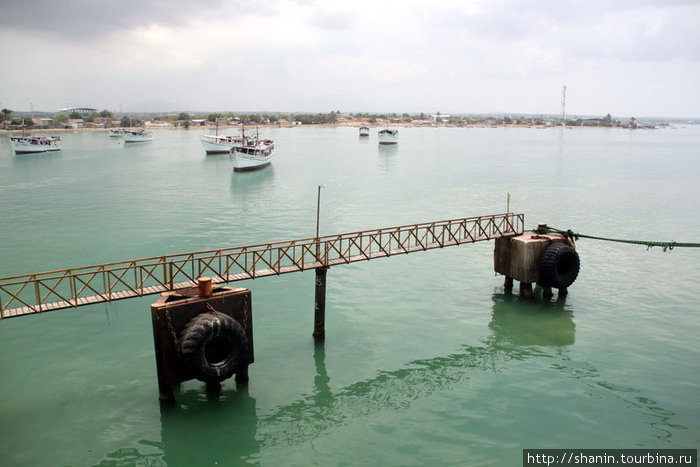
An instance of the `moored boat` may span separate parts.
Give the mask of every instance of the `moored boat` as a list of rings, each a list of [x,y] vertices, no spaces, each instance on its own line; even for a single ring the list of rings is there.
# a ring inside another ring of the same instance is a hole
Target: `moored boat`
[[[125,133],[127,130],[123,128],[118,128],[114,129],[110,129],[109,132],[110,137],[123,137]]]
[[[390,144],[398,144],[398,130],[392,130],[388,129],[381,129],[378,133],[379,144],[385,145]]]
[[[242,139],[238,137],[222,135],[221,136],[215,135],[202,135],[200,140],[205,149],[206,154],[229,153],[232,152],[235,146],[242,144]]]
[[[233,150],[234,156],[234,171],[244,171],[257,169],[265,167],[271,163],[274,155],[274,144],[273,140],[261,139],[257,136],[254,138],[246,138],[242,129],[241,143],[235,146]]]
[[[11,145],[16,154],[29,153],[35,153],[53,151],[57,151],[61,149],[61,138],[58,136],[10,136]]]
[[[142,142],[151,141],[153,140],[153,136],[152,132],[141,129],[136,130],[126,130],[124,134],[124,143]]]
[[[204,135],[200,137],[200,140],[205,149],[206,154],[212,154],[231,153],[236,145],[239,145],[243,143],[243,138],[225,135],[218,136],[219,120],[217,117],[216,122],[216,130],[214,135]]]
[[[370,131],[369,127],[365,126],[361,126],[359,129],[359,136],[362,137],[369,137],[370,133]]]

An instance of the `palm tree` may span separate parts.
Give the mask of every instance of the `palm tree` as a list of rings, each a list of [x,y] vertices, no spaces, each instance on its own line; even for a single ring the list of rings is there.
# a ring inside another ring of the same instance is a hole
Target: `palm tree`
[[[0,122],[4,123],[10,120],[10,116],[12,113],[12,111],[8,109],[4,108],[0,111]]]

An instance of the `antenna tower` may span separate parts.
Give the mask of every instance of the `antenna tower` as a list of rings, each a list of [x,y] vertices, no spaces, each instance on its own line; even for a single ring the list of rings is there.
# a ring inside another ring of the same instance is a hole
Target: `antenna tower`
[[[561,114],[562,124],[566,124],[566,113],[565,109],[566,105],[566,85],[563,86],[562,95],[562,109]]]

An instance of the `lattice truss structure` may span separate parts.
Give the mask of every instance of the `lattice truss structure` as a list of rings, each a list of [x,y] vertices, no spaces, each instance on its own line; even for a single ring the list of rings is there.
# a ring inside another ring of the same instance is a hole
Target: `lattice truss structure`
[[[399,226],[287,241],[147,258],[32,274],[0,278],[0,317],[5,318],[161,293],[196,285],[198,277],[212,277],[217,284],[343,264],[499,238],[523,234],[524,214],[506,213]]]

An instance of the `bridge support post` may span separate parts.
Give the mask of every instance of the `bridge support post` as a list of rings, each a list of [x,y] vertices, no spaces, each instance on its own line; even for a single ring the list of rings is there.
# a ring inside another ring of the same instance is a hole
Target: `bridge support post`
[[[553,294],[552,287],[548,286],[546,286],[542,288],[542,293],[544,298],[552,298],[553,296]]]
[[[315,269],[316,274],[315,283],[315,299],[314,322],[314,327],[313,336],[315,340],[320,341],[325,339],[325,308],[326,286],[326,275],[329,268],[324,266]]]
[[[528,282],[522,282],[521,280],[520,285],[520,295],[527,298],[533,298],[534,296],[533,286],[532,283]]]
[[[504,290],[509,293],[512,292],[514,284],[513,278],[508,276],[505,277],[504,286]]]

